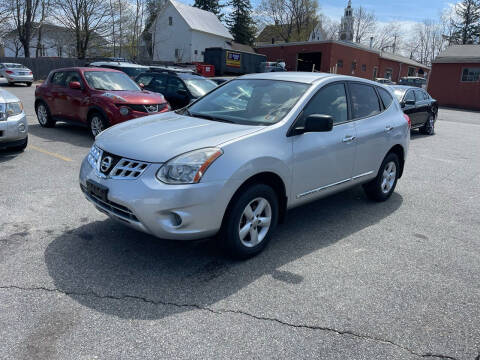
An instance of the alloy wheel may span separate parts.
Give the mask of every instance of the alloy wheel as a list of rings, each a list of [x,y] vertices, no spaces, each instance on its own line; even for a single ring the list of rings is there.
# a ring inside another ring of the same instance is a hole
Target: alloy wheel
[[[240,218],[238,230],[240,241],[246,247],[254,247],[261,243],[265,238],[269,230],[272,219],[272,209],[270,203],[265,198],[259,197],[251,201],[245,208]]]
[[[48,120],[48,114],[46,108],[43,104],[42,104],[38,106],[37,111],[37,116],[38,120],[41,125],[46,125]]]
[[[386,164],[382,176],[381,189],[384,194],[388,194],[392,188],[395,182],[396,178],[396,167],[395,162],[391,161]]]
[[[102,120],[99,116],[95,115],[96,116],[93,116],[90,123],[91,131],[93,135],[93,136],[97,136],[98,134],[104,130],[104,125]]]

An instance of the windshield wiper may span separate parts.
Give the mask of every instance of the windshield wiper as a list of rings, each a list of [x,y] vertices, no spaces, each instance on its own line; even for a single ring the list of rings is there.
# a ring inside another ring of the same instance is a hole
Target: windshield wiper
[[[189,114],[189,116],[201,118],[209,120],[222,122],[229,123],[234,123],[236,122],[227,119],[216,117],[207,114],[199,113],[194,113],[188,112]]]

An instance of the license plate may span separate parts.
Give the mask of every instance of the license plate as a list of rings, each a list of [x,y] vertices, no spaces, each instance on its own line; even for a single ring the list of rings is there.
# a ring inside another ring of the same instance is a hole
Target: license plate
[[[27,75],[27,73],[25,72],[20,72],[20,75]]]
[[[94,196],[100,199],[105,202],[107,201],[108,187],[90,180],[87,180],[86,185],[87,183],[87,191],[89,194]]]

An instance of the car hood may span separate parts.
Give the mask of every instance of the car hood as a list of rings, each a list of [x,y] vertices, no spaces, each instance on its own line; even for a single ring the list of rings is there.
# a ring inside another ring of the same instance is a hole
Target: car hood
[[[219,122],[185,116],[171,112],[167,113],[148,116],[124,122],[106,130],[96,137],[96,145],[103,150],[116,155],[136,160],[161,163],[186,152],[206,147],[217,146],[223,143],[260,130],[265,126],[243,125]]]
[[[0,89],[0,103],[14,102],[18,102],[19,100],[16,96],[6,90]]]
[[[114,97],[119,97],[124,100],[126,104],[157,104],[166,102],[162,94],[149,92],[150,91],[106,91],[99,95],[103,96],[107,96],[111,98],[116,103],[121,103],[124,101],[119,101],[119,99]]]

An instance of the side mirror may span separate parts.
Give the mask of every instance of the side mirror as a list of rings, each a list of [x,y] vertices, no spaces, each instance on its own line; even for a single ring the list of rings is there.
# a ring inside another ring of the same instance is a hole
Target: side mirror
[[[69,82],[69,88],[71,89],[80,90],[82,88],[80,82],[76,81],[73,81]]]
[[[312,114],[305,119],[305,123],[303,127],[299,127],[295,129],[295,134],[297,135],[309,132],[330,132],[333,128],[333,117],[329,115],[317,114]]]
[[[140,83],[138,84],[141,89],[143,90],[145,87],[146,86],[142,83]]]

